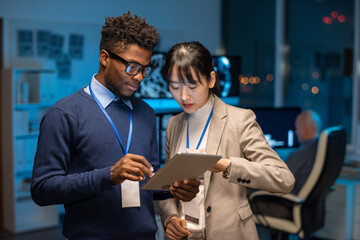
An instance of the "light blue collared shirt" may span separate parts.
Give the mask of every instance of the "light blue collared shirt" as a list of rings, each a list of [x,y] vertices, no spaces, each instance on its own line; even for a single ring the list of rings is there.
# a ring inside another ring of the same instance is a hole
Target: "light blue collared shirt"
[[[109,90],[96,80],[95,75],[97,74],[94,74],[91,81],[91,87],[93,92],[101,104],[104,108],[105,109],[112,101],[116,101],[119,100],[119,97],[115,97],[117,96]],[[128,99],[120,99],[131,109],[133,109],[132,106],[131,101]],[[89,86],[88,86],[84,88],[84,90],[87,94],[91,95],[89,88]]]

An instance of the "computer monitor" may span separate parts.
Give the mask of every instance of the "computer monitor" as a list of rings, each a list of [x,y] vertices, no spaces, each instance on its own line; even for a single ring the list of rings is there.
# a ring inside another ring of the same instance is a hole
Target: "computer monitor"
[[[241,73],[241,56],[213,56],[214,69],[217,73],[218,78],[220,83],[220,97],[224,98],[233,96],[238,97],[239,95],[239,76]]]
[[[165,62],[166,54],[161,52],[154,52],[151,58],[151,64],[155,66],[155,68],[153,72],[150,76],[150,77],[143,79],[143,80],[137,91],[135,92],[135,96],[141,98],[149,99],[168,98],[172,98],[172,96],[169,90],[168,89],[166,81],[163,77],[161,72],[165,64]]]
[[[297,116],[301,111],[301,107],[286,107],[282,108],[254,108],[252,109],[256,115],[257,121],[262,129],[265,136],[269,144],[273,148],[295,148],[299,146],[299,143],[296,135],[295,134],[295,121]]]

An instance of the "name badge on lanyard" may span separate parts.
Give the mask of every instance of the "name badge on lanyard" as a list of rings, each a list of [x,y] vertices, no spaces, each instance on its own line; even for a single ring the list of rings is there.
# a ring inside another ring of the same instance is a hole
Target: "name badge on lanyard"
[[[134,207],[140,207],[140,199],[139,182],[137,181],[126,180],[121,184],[121,188],[122,206],[123,208]],[[116,135],[119,141],[121,147],[125,155],[128,153],[131,140],[132,136],[133,119],[132,118],[132,110],[130,107],[130,121],[128,137],[126,147],[125,149],[124,147],[120,137],[119,133],[115,125],[110,117],[93,92],[91,88],[91,82],[89,85],[89,89],[91,94],[102,111],[107,118],[115,132]]]

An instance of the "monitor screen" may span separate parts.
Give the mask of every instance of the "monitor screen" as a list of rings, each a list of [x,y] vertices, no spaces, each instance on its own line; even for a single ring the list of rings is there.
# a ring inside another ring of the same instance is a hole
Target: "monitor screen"
[[[228,97],[239,96],[239,78],[241,66],[241,56],[213,56],[213,61],[215,70],[218,76],[220,84],[220,97]],[[173,98],[168,88],[166,81],[163,77],[161,73],[163,67],[165,63],[166,54],[161,52],[154,52],[151,59],[151,63],[156,67],[151,76],[143,80],[137,91],[135,92],[135,96],[141,98],[147,98],[151,99],[158,98]]]
[[[239,76],[241,73],[241,56],[213,56],[214,69],[217,73],[219,79],[220,85],[220,97],[224,97],[239,96]]]
[[[169,90],[168,89],[166,81],[163,77],[161,73],[163,66],[164,68],[166,54],[164,53],[158,52],[154,52],[151,58],[151,64],[155,66],[155,68],[153,72],[150,76],[150,77],[144,79],[135,93],[135,96],[141,98],[147,98],[151,99],[158,98],[172,98],[172,96]]]
[[[301,111],[301,107],[287,107],[283,108],[256,108],[252,109],[256,116],[258,122],[269,144],[273,148],[295,148],[299,146],[299,143],[296,135],[295,134],[295,121],[297,116]]]

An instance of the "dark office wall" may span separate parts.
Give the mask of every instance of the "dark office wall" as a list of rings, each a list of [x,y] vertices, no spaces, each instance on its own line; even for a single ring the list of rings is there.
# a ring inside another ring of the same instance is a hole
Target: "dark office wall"
[[[243,56],[243,68],[245,72],[254,72],[256,60],[256,56],[258,52],[264,49],[273,47],[275,35],[275,0],[255,0],[251,1],[223,0],[223,19],[222,24],[223,40],[227,53],[239,55]],[[355,20],[350,17],[353,16],[353,0],[285,0],[286,8],[286,35],[287,41],[293,44],[301,43],[331,46],[346,45],[351,48],[353,37],[352,24],[340,24],[336,21],[332,24],[324,26],[321,20],[323,16],[330,16],[331,11],[338,11],[338,13],[346,16],[346,22],[351,23]],[[339,31],[343,34],[337,34]]]
[[[268,75],[273,75],[275,67],[274,63],[275,55],[275,0],[255,0],[249,1],[223,0],[223,13],[222,26],[224,46],[228,55],[238,55],[242,57],[241,75],[247,78],[255,77],[261,80],[257,84],[240,83],[240,102],[242,107],[272,107],[274,103],[274,81],[266,80]]]
[[[318,112],[322,118],[324,127],[336,125],[342,125],[346,128],[349,142],[352,132],[351,128],[352,114],[352,89],[353,81],[351,69],[352,67],[352,55],[354,40],[354,0],[345,0],[341,1],[335,0],[288,0],[288,15],[286,33],[289,46],[289,61],[290,71],[289,78],[286,80],[285,103],[292,105],[296,103],[301,105],[302,109],[312,109]],[[299,87],[303,84],[319,87],[319,94],[313,94],[309,91],[304,91]],[[340,15],[345,15],[345,22],[340,22],[330,14],[335,11]],[[331,17],[331,23],[327,24],[323,22],[323,17]],[[318,72],[319,76],[315,79],[312,78],[312,72]]]
[[[288,22],[286,23],[287,27],[288,37],[289,42],[293,44],[300,43],[304,43],[318,45],[324,45],[330,47],[347,45],[352,48],[353,40],[353,22],[354,0],[320,0],[287,0],[288,9],[287,7]],[[344,23],[341,23],[334,18],[331,24],[324,24],[322,18],[325,16],[331,17],[331,11],[337,11],[339,15],[344,15],[346,18]]]
[[[242,56],[242,68],[244,73],[254,73],[259,70],[258,67],[258,58],[261,58],[261,54],[271,55],[274,49],[275,20],[274,16],[275,12],[275,1],[263,0],[242,1],[234,0],[224,0],[222,8],[223,8],[223,41],[227,54],[239,55]]]

